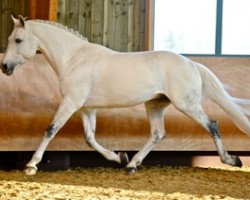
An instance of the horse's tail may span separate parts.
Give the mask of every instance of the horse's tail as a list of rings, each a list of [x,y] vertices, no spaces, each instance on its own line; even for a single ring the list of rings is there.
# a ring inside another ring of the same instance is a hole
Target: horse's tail
[[[204,93],[222,108],[228,115],[236,125],[237,127],[248,135],[250,136],[250,123],[246,115],[250,116],[250,112],[244,108],[239,105],[240,104],[244,105],[249,104],[250,104],[250,100],[246,100],[234,98],[230,96],[224,88],[223,85],[219,80],[209,69],[198,63],[195,63],[199,71],[202,78],[203,84],[202,83],[203,91]]]

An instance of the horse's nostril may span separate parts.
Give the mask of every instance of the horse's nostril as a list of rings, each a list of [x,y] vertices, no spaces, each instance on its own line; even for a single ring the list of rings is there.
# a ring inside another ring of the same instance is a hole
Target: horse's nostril
[[[2,69],[5,70],[7,70],[8,67],[6,63],[3,63],[2,65]]]

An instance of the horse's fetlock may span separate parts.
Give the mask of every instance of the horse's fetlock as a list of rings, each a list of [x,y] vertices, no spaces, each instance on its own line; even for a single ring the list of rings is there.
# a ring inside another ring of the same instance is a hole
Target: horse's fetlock
[[[137,169],[136,167],[127,167],[127,175],[132,175],[136,173]]]
[[[238,156],[232,156],[226,153],[226,155],[221,157],[221,162],[232,166],[242,167],[242,162]]]
[[[33,156],[31,160],[32,161],[30,161],[25,165],[28,167],[36,167],[36,166],[41,160],[41,158],[36,156]]]
[[[119,155],[113,152],[108,151],[110,150],[106,150],[102,153],[104,153],[104,157],[108,160],[117,162],[117,163],[121,164],[121,160]]]
[[[92,143],[88,140],[86,140],[87,145],[92,148]]]
[[[33,158],[35,162],[39,163],[41,161],[41,157],[35,157]]]
[[[143,163],[141,162],[143,161],[139,160],[137,161],[136,162],[136,166],[139,166]]]

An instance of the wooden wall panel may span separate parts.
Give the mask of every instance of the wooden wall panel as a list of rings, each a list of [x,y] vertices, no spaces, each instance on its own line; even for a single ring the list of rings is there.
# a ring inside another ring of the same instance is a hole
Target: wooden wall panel
[[[144,43],[145,41],[144,37],[146,0],[77,0],[73,1],[67,0],[58,0],[58,12],[57,14],[58,22],[79,31],[83,36],[87,37],[89,41],[103,45],[118,51],[139,51],[144,50]]]
[[[29,18],[32,19],[40,19],[45,20],[56,21],[57,17],[58,0],[42,0],[44,1],[36,0],[29,0],[28,6],[29,12]]]
[[[79,6],[78,23],[78,30],[81,34],[90,39],[91,37],[91,15],[92,11],[91,6],[91,0],[81,0],[83,1],[79,1]]]
[[[67,25],[75,30],[79,29],[78,28],[78,11],[79,1],[66,1],[66,5],[65,22]]]
[[[65,15],[66,11],[66,0],[59,0],[58,3],[57,19],[57,21],[58,23],[65,24],[65,20],[66,14]]]
[[[24,16],[27,16],[28,14],[28,0],[1,0],[0,3],[0,51],[3,52],[4,52],[7,46],[8,42],[8,38],[13,28],[13,23],[10,16],[12,15],[17,17],[20,14]]]
[[[140,34],[140,24],[141,24],[140,20],[141,16],[141,12],[137,12],[140,11],[141,3],[140,1],[134,1],[133,4],[133,25],[132,29],[133,33],[133,51],[136,51],[141,48],[139,48]]]
[[[0,35],[0,48],[1,52],[5,51],[8,41],[7,39],[11,32],[13,27],[10,17],[11,14],[17,17],[20,14],[24,16],[28,16],[31,19],[46,19],[53,20],[79,31],[83,35],[88,38],[89,41],[103,45],[118,51],[140,51],[145,50],[145,35],[145,18],[146,0],[73,0],[75,1],[67,0],[45,0],[41,1],[37,0],[1,0],[0,9],[0,28],[1,26]]]
[[[104,1],[102,0],[92,0],[92,6],[91,29],[91,41],[98,44],[103,44],[103,38],[104,14]]]
[[[153,50],[154,44],[153,45],[154,41],[153,43],[154,35],[154,10],[155,0],[146,0],[145,18],[146,23],[145,24],[145,49],[148,50]]]
[[[13,28],[13,23],[10,16],[12,15],[16,17],[18,17],[18,15],[21,15],[30,19],[42,19],[56,21],[57,16],[58,0],[42,0],[44,1],[36,0],[1,0],[0,3],[0,52],[4,52],[7,46],[8,42],[8,38]],[[59,9],[63,10],[63,7]]]
[[[108,23],[109,23],[107,27],[107,40],[108,38],[107,44],[106,46],[114,50],[116,50],[115,47],[115,42],[114,37],[115,39],[115,34],[116,30],[114,24],[115,26],[116,16],[115,9],[115,5],[113,0],[111,0],[110,2],[109,0],[108,7]]]
[[[127,5],[127,1],[120,0],[116,0],[115,5],[115,38],[114,36],[115,42],[115,50],[120,51],[127,51],[127,45],[128,25],[128,19],[127,10],[128,6]]]
[[[140,12],[140,26],[139,24],[140,30],[138,31],[141,31],[137,34],[139,34],[139,49],[148,50],[146,49],[145,48],[145,20],[146,16],[145,18],[146,8],[146,2],[145,0],[141,0],[141,4],[139,14]]]
[[[133,18],[134,18],[133,14],[134,14],[133,10],[134,6],[134,2],[133,0],[129,0],[128,3],[128,30],[127,34],[128,32],[127,41],[127,51],[131,52],[132,50],[133,52],[133,22],[134,22]]]
[[[49,11],[48,19],[52,21],[56,21],[57,19],[57,14],[58,4],[58,0],[50,0]]]
[[[108,25],[109,21],[108,21],[109,5],[108,7],[109,3],[109,0],[104,0],[103,9],[104,14],[103,19],[103,45],[106,46],[107,46],[108,40]]]

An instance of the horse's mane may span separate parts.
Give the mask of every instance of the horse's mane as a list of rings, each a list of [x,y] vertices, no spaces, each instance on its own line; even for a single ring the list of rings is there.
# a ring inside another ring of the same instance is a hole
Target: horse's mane
[[[77,31],[75,31],[72,29],[68,28],[68,27],[58,23],[50,21],[44,20],[31,20],[33,21],[46,24],[52,25],[58,27],[67,31],[73,34],[79,38],[85,41],[88,41],[87,38],[82,35]]]

